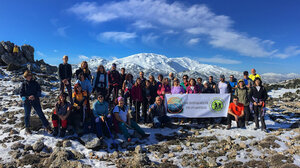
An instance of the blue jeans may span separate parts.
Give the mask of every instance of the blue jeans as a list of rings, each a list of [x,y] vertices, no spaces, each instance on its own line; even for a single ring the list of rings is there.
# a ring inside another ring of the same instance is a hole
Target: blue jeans
[[[97,136],[98,136],[102,137],[103,135],[103,130],[108,130],[107,126],[106,126],[105,122],[102,121],[101,118],[97,119],[96,117],[95,121],[96,129]],[[105,121],[106,121],[111,132],[112,121],[111,117],[107,118],[108,117],[105,117]]]
[[[120,130],[121,128],[122,133],[127,140],[130,136],[128,132],[127,126],[123,123],[121,122],[118,123]],[[138,125],[133,119],[131,119],[131,123],[130,127],[131,127],[135,130],[141,135],[143,135],[141,136],[145,135],[145,133]]]
[[[171,121],[170,117],[169,117],[165,115],[166,116],[163,116],[157,117],[157,120],[155,119],[156,117],[154,117],[153,122],[153,124],[156,126],[154,127],[159,127],[163,124],[169,123]]]
[[[43,124],[45,128],[49,126],[49,122],[48,121],[45,117],[41,107],[40,102],[39,100],[29,101],[31,100],[26,100],[24,103],[25,116],[24,118],[25,122],[25,126],[26,128],[30,127],[30,118],[31,108],[33,107]]]

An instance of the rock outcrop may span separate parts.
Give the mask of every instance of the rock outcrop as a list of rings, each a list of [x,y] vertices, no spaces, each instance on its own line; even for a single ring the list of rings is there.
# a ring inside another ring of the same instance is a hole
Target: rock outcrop
[[[9,41],[4,42],[3,40],[1,43],[0,41],[0,66],[8,66],[7,69],[9,71],[14,71],[19,70],[23,71],[27,69],[37,73],[53,74],[53,73],[57,72],[57,68],[56,66],[52,66],[44,62],[44,60],[39,60],[35,61],[34,58],[34,47],[31,46],[26,44],[22,45],[21,47],[17,46],[19,50],[19,52],[17,53],[13,53],[13,49],[15,45],[15,44]]]

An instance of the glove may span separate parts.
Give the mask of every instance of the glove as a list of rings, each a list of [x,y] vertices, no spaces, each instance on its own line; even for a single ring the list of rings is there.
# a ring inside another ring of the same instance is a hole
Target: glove
[[[100,122],[100,118],[98,116],[95,120],[96,123]]]
[[[24,95],[22,98],[22,101],[26,102],[24,101],[26,101],[26,97]]]

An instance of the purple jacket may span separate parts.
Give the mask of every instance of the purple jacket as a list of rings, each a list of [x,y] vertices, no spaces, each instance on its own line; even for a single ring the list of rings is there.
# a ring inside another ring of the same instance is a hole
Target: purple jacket
[[[172,94],[178,94],[185,93],[185,91],[183,87],[181,86],[172,86],[171,91]]]

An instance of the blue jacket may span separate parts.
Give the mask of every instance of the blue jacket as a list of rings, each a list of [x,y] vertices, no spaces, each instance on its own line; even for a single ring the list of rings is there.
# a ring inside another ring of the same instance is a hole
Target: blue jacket
[[[83,91],[86,91],[89,95],[92,91],[92,87],[91,82],[87,79],[86,79],[83,81],[77,80],[76,83],[79,83],[81,86]]]
[[[108,103],[104,101],[105,102],[101,103],[98,101],[96,101],[93,106],[93,113],[95,117],[103,116],[107,116],[108,114],[108,107],[109,107]]]

